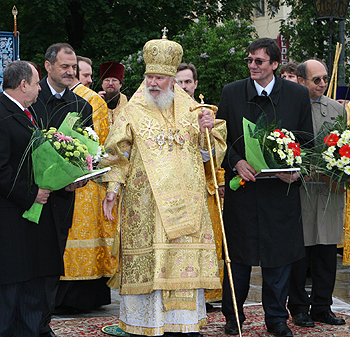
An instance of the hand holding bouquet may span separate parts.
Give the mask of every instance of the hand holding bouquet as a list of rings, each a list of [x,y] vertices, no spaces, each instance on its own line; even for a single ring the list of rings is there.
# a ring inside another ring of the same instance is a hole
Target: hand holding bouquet
[[[266,126],[265,119],[262,115],[255,124],[243,118],[243,128],[245,147],[245,153],[247,162],[253,167],[256,172],[259,172],[264,169],[277,169],[300,168],[302,164],[301,150],[299,143],[296,142],[294,134],[291,131],[281,128],[279,124],[272,123]],[[230,183],[230,188],[235,190],[240,186],[244,185],[240,176],[235,176]]]
[[[103,158],[107,156],[103,145],[100,145],[99,138],[97,134],[92,127],[88,127],[82,126],[80,115],[76,112],[72,112],[67,115],[65,119],[62,123],[58,130],[66,135],[79,139],[79,141],[87,146],[89,152],[93,157],[93,162],[94,166]]]
[[[31,142],[33,150],[32,154],[33,168],[35,182],[40,188],[53,190],[58,190],[70,184],[76,179],[92,171],[92,156],[89,154],[87,146],[81,143],[78,139],[67,136],[52,127],[48,131],[44,130],[35,130]],[[35,202],[30,209],[23,214],[23,217],[38,224],[43,205]]]

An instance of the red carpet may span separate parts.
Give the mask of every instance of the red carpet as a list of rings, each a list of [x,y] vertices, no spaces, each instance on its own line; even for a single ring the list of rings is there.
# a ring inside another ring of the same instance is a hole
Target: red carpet
[[[104,326],[118,324],[118,317],[113,316],[111,317],[85,318],[66,320],[54,320],[51,325],[55,333],[59,337],[83,337],[81,336],[97,337],[101,336],[106,337],[110,336],[100,331]],[[320,323],[316,323],[315,328],[303,328],[295,326],[289,318],[288,323],[295,336],[314,337],[328,336],[345,337],[350,337],[350,316],[337,314],[337,316],[344,318],[347,324],[343,326],[331,326]],[[250,306],[245,308],[245,313],[247,318],[243,326],[242,335],[249,337],[270,337],[274,335],[267,333],[264,321],[263,310],[261,306]],[[225,321],[220,311],[209,312],[207,321],[208,323],[201,331],[205,337],[223,336],[229,336],[224,334],[223,329]]]

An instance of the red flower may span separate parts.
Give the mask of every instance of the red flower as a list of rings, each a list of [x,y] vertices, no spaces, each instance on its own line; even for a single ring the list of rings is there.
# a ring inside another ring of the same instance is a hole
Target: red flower
[[[286,137],[283,132],[282,133],[279,129],[275,129],[274,132],[278,132],[280,134],[279,138],[286,138]]]
[[[288,142],[288,148],[293,150],[293,155],[296,156],[300,156],[301,152],[299,143],[290,142],[289,144]]]
[[[350,146],[348,145],[344,145],[339,149],[339,153],[342,158],[344,156],[350,158]]]
[[[339,139],[339,137],[335,134],[331,133],[324,138],[324,144],[325,142],[328,146],[332,146],[336,145]]]

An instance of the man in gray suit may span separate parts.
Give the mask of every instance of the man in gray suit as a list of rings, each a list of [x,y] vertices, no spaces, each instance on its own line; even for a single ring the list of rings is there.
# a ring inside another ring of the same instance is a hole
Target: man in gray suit
[[[313,327],[315,321],[333,325],[339,325],[346,324],[344,320],[336,317],[330,307],[332,303],[332,294],[335,282],[337,259],[337,245],[341,240],[343,225],[343,213],[344,201],[343,188],[339,185],[332,188],[331,184],[337,185],[322,174],[312,178],[310,182],[306,184],[306,189],[301,187],[302,218],[306,256],[293,264],[290,283],[288,307],[293,318],[294,324],[304,327]],[[316,136],[324,122],[334,122],[337,116],[344,113],[344,107],[333,99],[323,96],[327,87],[329,79],[326,66],[321,60],[311,59],[298,66],[297,70],[298,82],[309,89],[312,112],[314,136]],[[311,267],[312,289],[310,298],[305,289],[308,265]]]

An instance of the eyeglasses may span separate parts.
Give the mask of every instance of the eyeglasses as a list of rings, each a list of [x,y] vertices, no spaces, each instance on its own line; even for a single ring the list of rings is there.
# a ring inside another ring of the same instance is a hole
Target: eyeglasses
[[[112,82],[113,83],[118,83],[119,85],[120,81],[116,78],[106,78],[102,81],[106,83]]]
[[[328,83],[330,78],[328,78],[330,77],[326,75],[321,78],[319,77],[316,77],[312,79],[306,78],[308,80],[313,81],[315,85],[317,85],[321,82],[322,78],[324,82],[327,83]]]
[[[244,61],[245,61],[249,64],[252,64],[253,62],[254,61],[257,66],[261,66],[263,63],[264,62],[270,61],[270,59],[268,60],[264,60],[257,58],[258,59],[253,59],[249,57],[245,58]]]

